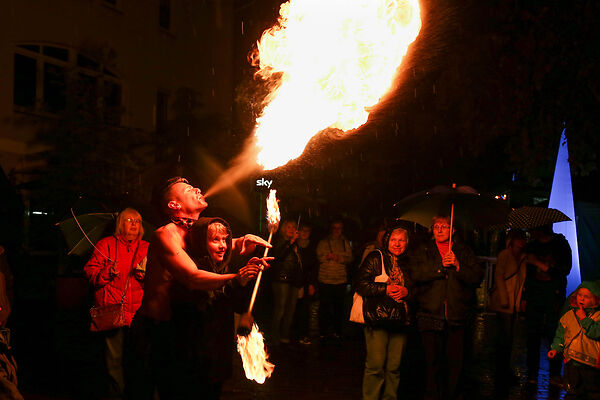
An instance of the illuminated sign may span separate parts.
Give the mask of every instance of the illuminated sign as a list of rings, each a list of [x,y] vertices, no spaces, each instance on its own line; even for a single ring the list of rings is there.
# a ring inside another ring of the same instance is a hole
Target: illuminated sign
[[[263,178],[256,180],[256,186],[259,187],[265,187],[269,190],[273,182],[273,180],[270,180]]]

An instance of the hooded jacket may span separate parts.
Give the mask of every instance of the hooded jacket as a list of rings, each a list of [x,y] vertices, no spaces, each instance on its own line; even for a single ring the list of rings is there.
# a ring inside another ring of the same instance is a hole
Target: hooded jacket
[[[84,267],[84,272],[94,289],[94,306],[102,306],[119,303],[126,289],[124,300],[126,324],[130,325],[134,315],[141,304],[143,295],[143,283],[134,278],[133,268],[145,266],[147,252],[149,243],[141,239],[137,239],[130,242],[121,236],[117,237],[111,236],[100,240],[96,245],[94,252]],[[114,260],[119,271],[117,276],[110,276],[110,263],[106,257]],[[126,282],[129,275],[129,283]]]
[[[382,241],[384,248],[373,250],[367,255],[358,268],[354,284],[356,292],[363,297],[363,312],[366,325],[374,327],[390,329],[399,329],[412,323],[410,306],[408,302],[412,296],[413,288],[409,265],[410,259],[406,251],[397,257],[397,264],[400,269],[405,286],[408,290],[408,297],[404,298],[401,302],[397,302],[386,294],[387,282],[375,282],[375,278],[382,274],[382,259],[386,274],[391,277],[392,271],[392,255],[388,249],[391,233],[398,228],[405,228],[396,226],[386,231]]]
[[[232,355],[234,339],[234,312],[237,305],[241,309],[244,291],[234,279],[218,290],[190,290],[177,283],[172,285],[173,313],[172,320],[174,336],[174,356],[181,365],[186,365],[183,371],[213,382],[221,382],[232,374]],[[221,274],[232,273],[229,263],[232,250],[232,237],[229,224],[221,218],[199,218],[186,234],[186,250],[199,269]],[[208,251],[208,225],[218,221],[228,229],[227,248],[223,262],[217,264],[211,258]]]
[[[563,352],[565,363],[571,360],[597,368],[600,368],[600,305],[598,302],[600,299],[600,287],[596,283],[589,281],[584,281],[578,287],[568,298],[569,310],[561,317],[551,348],[556,351]],[[596,306],[584,309],[586,317],[581,319],[575,314],[579,307],[577,303],[577,293],[580,288],[586,288],[596,296]]]

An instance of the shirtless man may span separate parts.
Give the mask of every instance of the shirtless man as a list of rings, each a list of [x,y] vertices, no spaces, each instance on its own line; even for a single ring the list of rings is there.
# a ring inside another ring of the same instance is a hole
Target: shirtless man
[[[223,286],[229,281],[236,278],[242,285],[255,278],[262,265],[266,265],[264,260],[254,258],[236,274],[217,274],[199,269],[186,252],[184,238],[189,226],[198,218],[200,214],[208,205],[200,190],[189,184],[187,180],[177,177],[169,180],[161,196],[161,211],[170,216],[171,222],[157,229],[154,234],[148,252],[148,265],[146,275],[143,300],[139,312],[143,315],[158,321],[168,321],[171,316],[169,292],[173,278],[192,290],[214,290]],[[233,248],[241,255],[253,252],[257,244],[271,248],[270,244],[258,236],[248,234],[242,237],[233,239]]]
[[[169,343],[173,340],[168,322],[171,318],[171,288],[174,280],[191,290],[214,290],[222,287],[235,278],[243,285],[255,278],[260,270],[268,266],[267,261],[273,258],[258,259],[254,257],[237,273],[219,274],[199,269],[185,250],[185,235],[189,228],[208,205],[200,190],[190,185],[186,179],[180,177],[170,178],[158,194],[157,202],[162,212],[170,218],[170,222],[156,230],[149,246],[143,300],[132,324],[132,336],[135,358],[131,363],[129,398],[152,399],[155,385],[161,397],[169,398],[170,388],[169,366],[172,361]],[[257,245],[272,247],[269,243],[255,235],[248,234],[242,237],[233,239],[233,250],[242,255],[253,252]],[[251,317],[247,316],[245,322],[251,325]]]

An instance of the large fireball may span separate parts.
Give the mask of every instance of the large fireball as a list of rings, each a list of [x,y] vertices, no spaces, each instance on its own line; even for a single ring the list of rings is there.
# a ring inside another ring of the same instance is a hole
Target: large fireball
[[[278,24],[263,33],[258,45],[259,75],[268,78],[273,74],[280,75],[277,86],[271,93],[262,114],[256,121],[255,138],[259,153],[256,161],[266,169],[276,168],[299,156],[312,136],[329,127],[347,131],[357,128],[367,121],[369,108],[373,107],[391,87],[397,70],[409,46],[418,35],[421,25],[420,12],[418,0],[291,0],[281,6]]]

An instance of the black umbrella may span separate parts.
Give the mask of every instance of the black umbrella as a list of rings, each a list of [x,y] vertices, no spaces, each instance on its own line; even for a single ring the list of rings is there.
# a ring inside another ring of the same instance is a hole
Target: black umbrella
[[[559,210],[552,208],[529,206],[525,206],[511,211],[508,216],[507,221],[503,227],[513,229],[529,229],[566,221],[572,221],[569,217]]]
[[[483,228],[504,222],[509,212],[509,207],[505,202],[482,194],[473,188],[468,186],[453,187],[449,186],[437,186],[427,190],[415,193],[401,200],[394,205],[395,211],[395,216],[399,219],[411,221],[428,228],[431,226],[433,217],[440,215],[452,216],[458,225],[468,228]]]
[[[413,194],[403,199],[394,205],[397,219],[411,221],[428,228],[431,226],[433,216],[446,215],[450,217],[450,231],[452,236],[452,228],[457,225],[465,229],[472,228],[485,228],[505,221],[510,208],[507,204],[490,196],[483,195],[473,188],[468,186],[437,186],[430,189]]]

